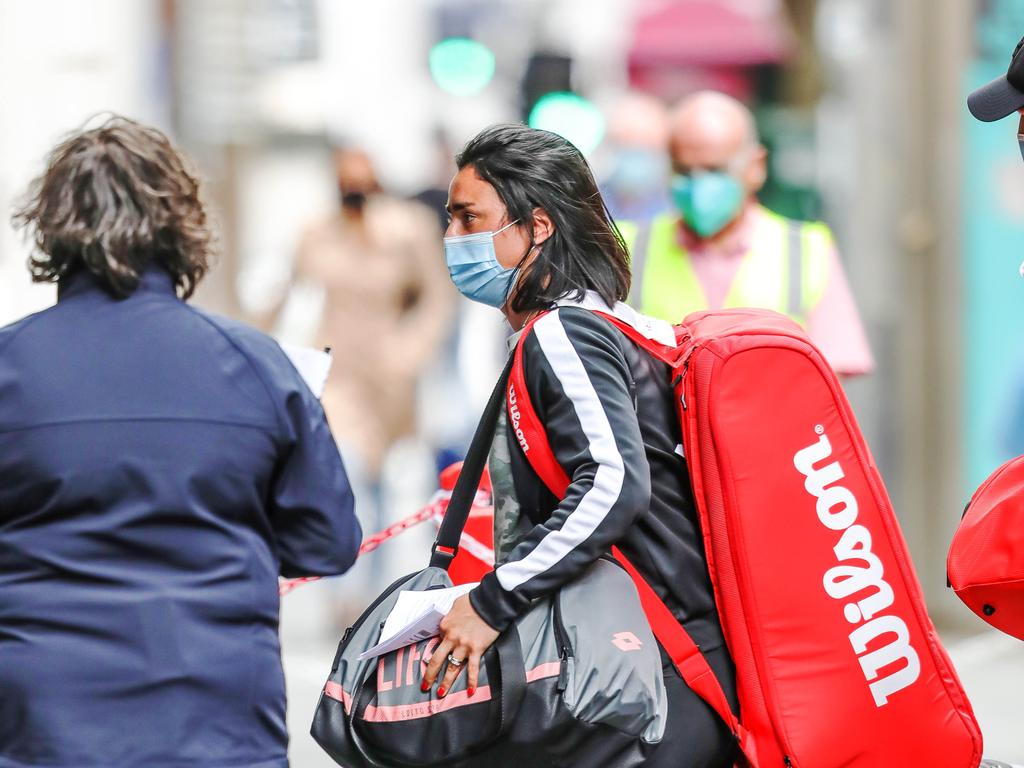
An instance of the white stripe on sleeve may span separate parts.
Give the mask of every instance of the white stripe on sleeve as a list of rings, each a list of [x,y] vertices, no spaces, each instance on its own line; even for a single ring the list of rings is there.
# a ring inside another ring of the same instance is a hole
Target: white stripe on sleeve
[[[533,327],[542,351],[565,393],[572,403],[589,444],[589,451],[597,466],[592,485],[559,530],[549,532],[525,558],[502,565],[495,571],[498,581],[506,591],[512,591],[534,577],[549,570],[590,536],[602,523],[619,498],[624,478],[624,462],[618,450],[608,418],[576,350],[572,345],[556,311],[543,316]]]

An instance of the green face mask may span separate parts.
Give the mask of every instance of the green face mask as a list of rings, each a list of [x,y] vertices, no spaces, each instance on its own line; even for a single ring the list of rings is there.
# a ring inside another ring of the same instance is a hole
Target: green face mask
[[[671,192],[673,200],[688,227],[702,238],[710,238],[726,227],[738,215],[745,196],[743,186],[731,175],[720,170],[693,174],[674,174],[671,181]]]

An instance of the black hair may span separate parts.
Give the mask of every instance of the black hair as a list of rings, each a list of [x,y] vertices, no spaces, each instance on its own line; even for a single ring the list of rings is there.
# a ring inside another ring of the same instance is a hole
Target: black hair
[[[15,225],[30,230],[35,248],[29,263],[34,282],[56,282],[75,271],[85,269],[97,276],[112,294],[121,299],[133,293],[145,268],[156,263],[171,275],[182,297],[189,297],[208,269],[215,245],[197,180],[181,154],[161,131],[115,114],[96,129],[81,131],[69,136],[50,153],[47,170],[31,184],[28,199],[14,217]]]
[[[473,167],[479,177],[491,184],[508,210],[509,218],[529,228],[531,249],[536,245],[532,236],[533,210],[542,208],[554,223],[554,232],[541,244],[534,260],[519,277],[510,302],[511,310],[521,313],[549,308],[562,298],[582,299],[587,290],[596,291],[608,305],[627,299],[631,280],[628,250],[603,200],[588,164],[577,148],[557,134],[519,124],[499,124],[485,129],[469,142],[456,158],[457,168]]]

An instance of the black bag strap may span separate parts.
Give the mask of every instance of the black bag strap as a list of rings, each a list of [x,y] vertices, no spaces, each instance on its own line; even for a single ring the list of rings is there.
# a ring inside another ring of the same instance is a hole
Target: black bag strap
[[[431,551],[430,566],[447,569],[457,553],[463,529],[468,519],[492,444],[500,411],[504,407],[507,385],[514,358],[511,354],[486,406],[475,432]]]
[[[516,625],[512,624],[501,634],[495,642],[497,661],[488,671],[492,675],[495,666],[500,680],[500,726],[492,741],[500,740],[508,734],[514,724],[521,705],[525,697],[527,684],[526,673],[519,634]]]

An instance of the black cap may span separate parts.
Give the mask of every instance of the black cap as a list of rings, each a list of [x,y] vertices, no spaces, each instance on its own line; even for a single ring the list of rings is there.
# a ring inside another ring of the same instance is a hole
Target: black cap
[[[1024,44],[1023,37],[1014,50],[1006,75],[999,77],[969,94],[968,99],[968,106],[971,113],[975,118],[987,122],[995,121],[1011,114],[1024,107]]]

